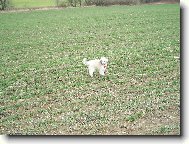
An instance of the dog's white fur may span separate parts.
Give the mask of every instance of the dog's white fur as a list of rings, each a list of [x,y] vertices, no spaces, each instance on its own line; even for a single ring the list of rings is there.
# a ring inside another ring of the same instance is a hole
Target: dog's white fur
[[[95,70],[98,70],[100,75],[104,75],[103,76],[106,74],[107,68],[108,59],[104,57],[99,58],[101,59],[96,59],[87,61],[87,60],[85,57],[83,60],[83,64],[87,66],[88,68],[89,74],[92,78],[93,76],[93,72],[94,74]]]

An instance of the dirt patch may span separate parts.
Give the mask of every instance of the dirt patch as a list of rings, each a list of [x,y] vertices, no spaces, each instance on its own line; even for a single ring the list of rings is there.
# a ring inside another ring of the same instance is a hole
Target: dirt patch
[[[148,3],[146,4],[173,4],[181,2],[178,0],[160,0],[162,1]]]
[[[44,10],[44,11],[47,10],[53,10],[64,9],[64,7],[39,7],[37,8],[20,8],[8,9],[4,11],[0,11],[0,13],[4,13],[15,12],[24,12],[38,10],[38,11],[41,10],[39,11]]]

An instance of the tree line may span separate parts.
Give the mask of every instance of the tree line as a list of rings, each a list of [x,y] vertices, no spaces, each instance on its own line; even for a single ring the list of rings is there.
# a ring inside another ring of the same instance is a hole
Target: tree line
[[[115,5],[132,5],[146,3],[161,2],[178,2],[181,0],[67,0],[67,6],[72,6],[74,7],[84,5],[88,6],[93,5],[100,6]],[[66,6],[66,1],[64,0],[56,0],[59,4],[56,6]]]

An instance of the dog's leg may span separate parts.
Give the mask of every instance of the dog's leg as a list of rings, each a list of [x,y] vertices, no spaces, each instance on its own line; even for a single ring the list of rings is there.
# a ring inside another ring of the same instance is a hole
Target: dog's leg
[[[105,75],[105,71],[102,67],[99,71],[100,75],[104,76]]]
[[[93,74],[95,70],[93,67],[89,67],[89,74],[92,78],[93,76]]]

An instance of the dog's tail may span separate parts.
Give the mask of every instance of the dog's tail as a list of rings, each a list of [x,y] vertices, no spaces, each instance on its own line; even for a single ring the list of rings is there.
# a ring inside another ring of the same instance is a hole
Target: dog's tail
[[[87,59],[85,57],[82,62],[83,62],[84,65],[87,65]]]

